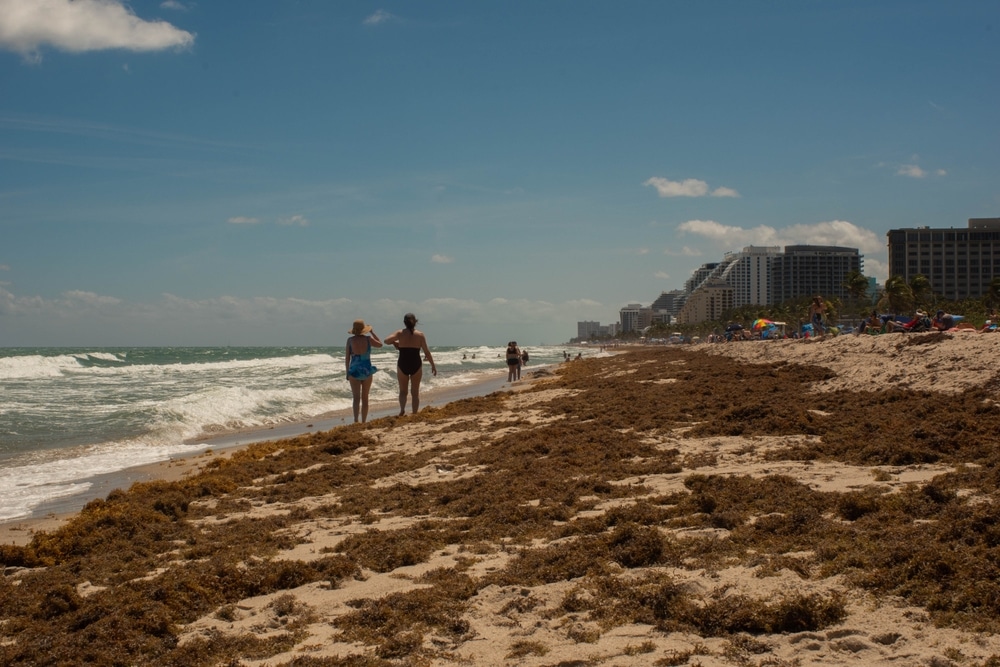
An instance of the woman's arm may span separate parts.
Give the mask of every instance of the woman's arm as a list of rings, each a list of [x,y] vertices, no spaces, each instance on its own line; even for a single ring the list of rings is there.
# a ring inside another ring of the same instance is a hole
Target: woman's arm
[[[346,346],[345,357],[345,373],[348,373],[350,368],[350,362],[353,354],[352,350],[351,339],[348,339]]]
[[[437,372],[435,363],[432,356],[426,341],[426,337],[421,334],[421,346],[422,350],[425,355],[431,366],[432,375],[436,376]]]
[[[402,330],[398,330],[392,334],[387,337],[384,341],[387,345],[388,344],[392,345],[398,349],[399,345],[398,344],[399,338]]]
[[[383,346],[383,342],[378,338],[373,329],[372,331],[371,329],[370,334],[371,341],[374,346],[380,348]]]

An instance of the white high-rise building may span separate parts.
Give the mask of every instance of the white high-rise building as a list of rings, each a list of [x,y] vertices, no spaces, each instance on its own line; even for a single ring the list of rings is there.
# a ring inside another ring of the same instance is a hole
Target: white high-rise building
[[[699,284],[694,286],[692,293],[702,286],[722,280],[733,289],[733,308],[751,304],[766,304],[771,302],[771,267],[775,258],[781,255],[781,248],[777,246],[762,247],[756,246],[747,246],[742,251],[726,253],[723,261],[715,265],[713,269],[705,276],[704,267],[696,270],[695,275],[702,278]]]
[[[770,247],[748,246],[739,252],[727,253],[721,263],[700,266],[685,284],[687,296],[678,317],[680,321],[690,323],[714,319],[719,309],[736,308],[748,305],[768,305],[803,296],[820,294],[828,298],[844,297],[846,289],[843,285],[847,274],[852,270],[860,271],[863,265],[857,249],[834,247],[800,245],[802,246]]]
[[[747,246],[740,252],[730,267],[732,278],[725,281],[734,287],[734,303],[736,307],[751,304],[767,304],[772,302],[772,264],[776,258],[782,254],[779,246],[767,247]]]

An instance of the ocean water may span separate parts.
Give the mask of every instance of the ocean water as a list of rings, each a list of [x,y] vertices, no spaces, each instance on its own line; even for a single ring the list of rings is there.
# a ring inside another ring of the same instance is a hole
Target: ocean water
[[[86,493],[96,477],[212,448],[206,439],[212,435],[310,420],[332,412],[351,408],[352,400],[345,373],[343,347],[206,348],[124,348],[118,349],[0,348],[0,522],[30,516],[37,508],[60,498]],[[439,372],[435,378],[426,364],[420,391],[426,405],[428,391],[465,385],[498,376],[507,377],[502,347],[431,347]],[[398,388],[395,371],[396,351],[390,347],[372,350],[372,363],[381,370],[375,374],[370,396],[372,402],[397,400]],[[563,361],[565,347],[529,347],[529,369]]]

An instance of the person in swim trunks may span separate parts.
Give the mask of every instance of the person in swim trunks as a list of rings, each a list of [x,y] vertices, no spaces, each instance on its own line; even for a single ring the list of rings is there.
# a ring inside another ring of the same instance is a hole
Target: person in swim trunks
[[[370,352],[372,345],[379,348],[384,345],[374,332],[371,326],[365,324],[364,320],[355,320],[350,332],[352,336],[348,339],[345,356],[346,370],[353,397],[353,411],[355,424],[359,421],[359,410],[362,424],[366,422],[369,408],[369,394],[373,375],[377,369],[371,363]]]
[[[408,393],[412,395],[412,414],[418,413],[419,407],[419,388],[422,375],[422,353],[430,364],[433,376],[437,374],[436,366],[423,333],[416,329],[417,319],[413,313],[407,313],[404,317],[404,328],[395,332],[386,338],[385,342],[394,346],[399,352],[397,364],[397,377],[399,384],[399,390],[400,416],[404,416]]]

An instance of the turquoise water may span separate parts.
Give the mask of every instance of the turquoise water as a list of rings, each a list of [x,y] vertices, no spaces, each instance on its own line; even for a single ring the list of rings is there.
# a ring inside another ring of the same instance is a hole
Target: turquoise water
[[[31,515],[33,509],[50,500],[86,491],[94,477],[207,449],[195,440],[208,435],[306,420],[351,407],[351,392],[345,376],[344,348],[322,347],[216,348],[0,348],[0,521]],[[457,387],[506,373],[502,347],[431,347],[439,373],[434,378],[426,365],[421,391]],[[371,392],[371,401],[396,401],[395,349],[372,349],[373,364],[381,370],[375,374]],[[532,367],[563,361],[564,347],[528,347]]]

